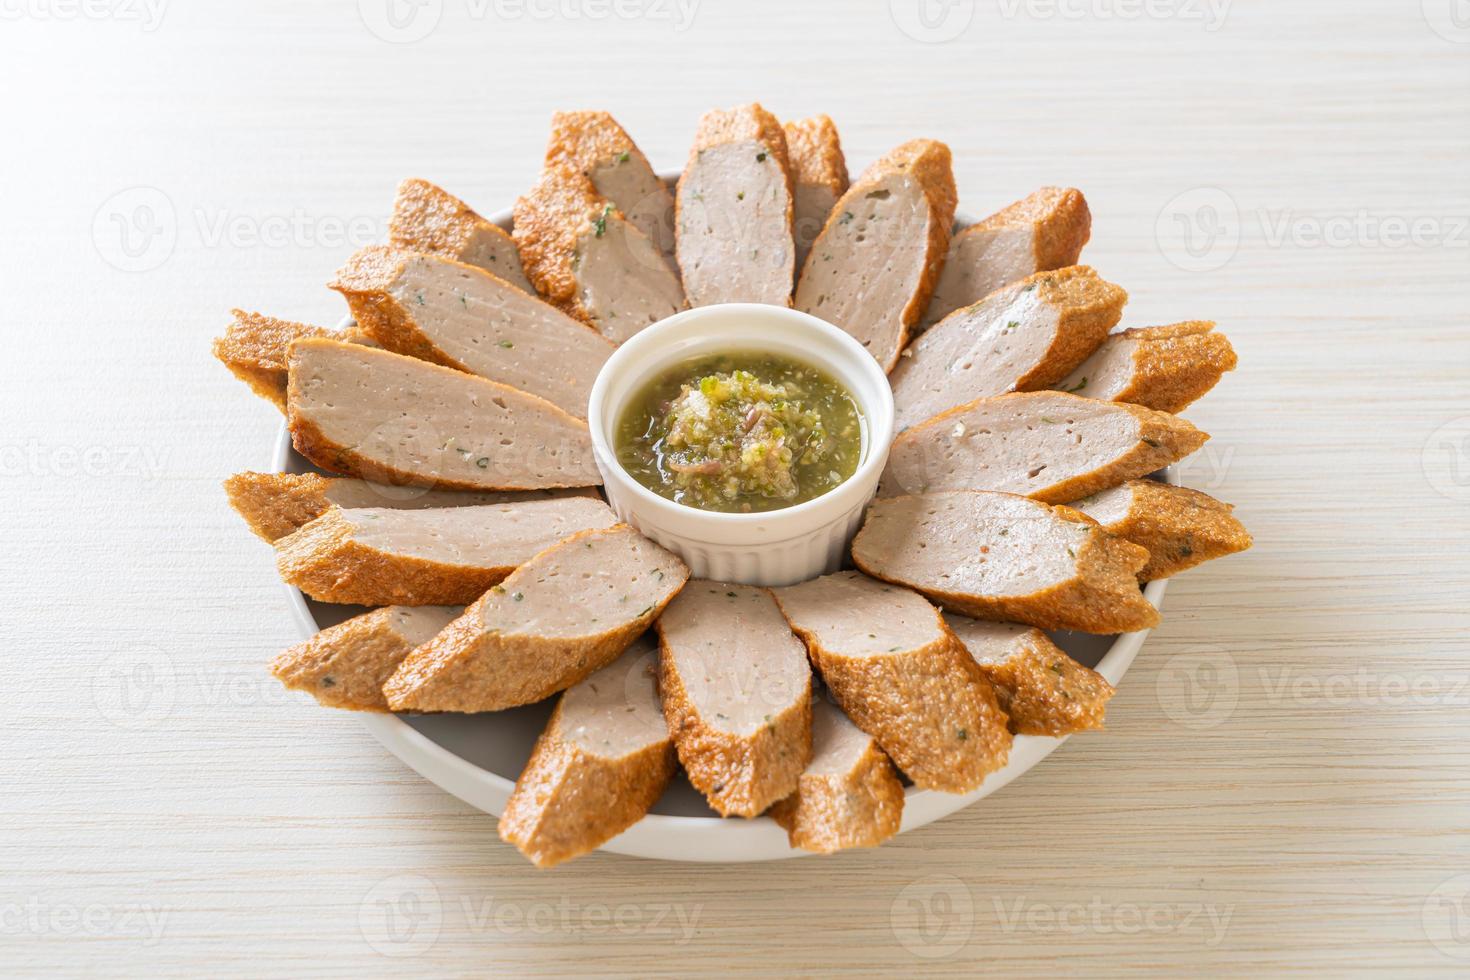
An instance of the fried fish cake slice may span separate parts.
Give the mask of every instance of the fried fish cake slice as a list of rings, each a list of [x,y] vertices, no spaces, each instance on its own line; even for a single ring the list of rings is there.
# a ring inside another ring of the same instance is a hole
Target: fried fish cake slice
[[[1000,703],[1009,716],[1011,731],[1016,734],[1058,736],[1103,727],[1106,703],[1116,691],[1102,676],[1069,657],[1039,629],[1021,624],[985,622],[947,613],[945,619],[995,688]]]
[[[1148,549],[1149,561],[1139,573],[1140,582],[1166,578],[1213,559],[1247,550],[1252,544],[1251,535],[1232,513],[1233,507],[1197,490],[1165,484],[1152,480],[1134,480],[1076,502],[1070,506],[1098,521],[1107,531]]]
[[[634,643],[621,657],[569,688],[562,696],[517,782],[498,823],[499,835],[539,867],[547,868],[591,851],[640,820],[663,793],[676,769],[675,751],[660,709],[653,674],[657,657],[653,642],[646,638]]]
[[[806,641],[809,655],[838,703],[857,726],[873,737],[904,773],[919,786],[948,792],[965,793],[979,786],[987,775],[1004,765],[1012,742],[992,687],[947,628],[937,609],[916,592],[853,572],[840,572],[773,591],[790,625]]]
[[[823,699],[814,699],[812,725],[813,758],[799,779],[796,792],[773,806],[769,815],[787,831],[791,846],[826,855],[851,848],[876,846],[896,834],[900,826],[905,794],[894,766],[875,739],[858,729],[839,708]]]

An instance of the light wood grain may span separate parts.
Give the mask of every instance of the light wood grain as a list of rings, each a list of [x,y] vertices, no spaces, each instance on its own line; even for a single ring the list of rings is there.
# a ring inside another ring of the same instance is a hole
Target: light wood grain
[[[957,39],[925,45],[902,34],[885,4],[701,2],[687,31],[657,20],[473,17],[476,4],[444,0],[442,23],[420,43],[387,44],[367,31],[356,4],[171,4],[156,28],[8,7],[1,39],[0,266],[6,300],[0,482],[6,683],[0,686],[0,970],[9,975],[590,975],[1229,974],[1464,972],[1470,936],[1448,928],[1470,872],[1470,559],[1470,287],[1470,46],[1435,34],[1418,3],[1234,3],[1217,31],[1183,18],[1007,17],[986,0]],[[262,665],[294,637],[268,551],[227,511],[218,482],[233,470],[264,466],[279,418],[208,358],[232,305],[329,324],[344,308],[322,284],[356,244],[378,238],[396,180],[415,174],[438,180],[487,210],[508,204],[534,177],[553,108],[609,107],[660,167],[680,164],[700,111],[753,98],[789,118],[827,111],[839,124],[854,172],[892,144],[922,134],[952,144],[964,206],[986,212],[1049,182],[1083,187],[1096,215],[1087,261],[1132,292],[1127,325],[1214,317],[1239,349],[1241,368],[1187,415],[1215,438],[1185,470],[1187,482],[1236,503],[1257,548],[1182,576],[1170,587],[1165,616],[1111,705],[1107,732],[1078,738],[996,797],[872,852],[741,867],[686,866],[599,855],[541,874],[496,838],[494,822],[420,780],[375,744],[357,721],[277,691]],[[1239,249],[1207,272],[1177,267],[1166,208],[1197,188],[1221,188],[1239,216]],[[139,273],[115,269],[117,193],[173,207],[178,241],[166,261]],[[1420,243],[1393,246],[1357,229],[1336,247],[1274,230],[1283,211],[1311,226],[1341,216],[1428,223]]]

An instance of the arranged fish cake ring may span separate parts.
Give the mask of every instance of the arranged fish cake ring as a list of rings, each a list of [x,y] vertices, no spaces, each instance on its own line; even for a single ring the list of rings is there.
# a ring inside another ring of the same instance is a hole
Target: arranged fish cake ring
[[[504,812],[514,782],[499,773],[517,772],[530,746],[543,729],[546,713],[525,709],[474,716],[472,725],[455,726],[456,719],[438,715],[415,719],[374,711],[376,706],[363,705],[370,711],[363,719],[388,748],[431,781],[475,805],[492,812]],[[616,853],[687,860],[725,861],[758,860],[799,854],[792,846],[800,836],[810,850],[830,849],[809,830],[794,830],[792,839],[774,820],[710,820],[702,801],[675,787],[652,811],[601,846]],[[384,492],[390,490],[356,480],[333,478],[331,485],[291,486],[262,485],[257,481],[248,488],[258,513],[251,526],[265,538],[287,534],[318,516],[322,507],[344,506],[332,497]],[[1038,762],[1058,746],[1062,739],[1017,733],[1006,765],[989,776],[977,789],[966,793],[946,793],[909,786],[891,805],[902,810],[902,829],[920,826],[951,813],[996,790]],[[416,189],[429,203],[416,200],[406,202],[427,211],[439,222],[414,233],[438,235],[446,240],[433,242],[435,252],[458,261],[475,263],[460,253],[484,241],[501,248],[503,243],[487,226],[509,232],[511,222],[508,210],[482,219],[453,198],[434,198],[423,188]],[[1083,664],[1076,669],[1097,678],[1096,684],[1116,684],[1141,646],[1146,630],[1117,637],[1066,638],[1067,652]],[[834,763],[832,772],[868,774],[878,787],[873,807],[890,806],[882,800],[892,797],[891,775],[884,775],[882,755],[860,737],[835,707],[825,701],[815,707],[828,741],[840,730],[853,742],[853,763],[840,753],[841,765]],[[383,637],[379,671],[405,651],[405,637],[417,638],[396,620],[379,624],[374,619],[359,626],[344,625],[342,635],[371,628]],[[321,604],[307,602],[298,590],[288,587],[294,612],[307,638],[343,619]],[[274,360],[244,363],[238,373],[268,397],[284,391],[284,378]],[[1128,364],[1143,364],[1132,368],[1135,377],[1142,377],[1145,368],[1169,380],[1154,383],[1156,390],[1186,369],[1171,361],[1123,362],[1121,353],[1113,358],[1123,366],[1108,370],[1122,378]],[[463,488],[480,491],[477,499],[460,501],[461,506],[485,505],[493,494],[502,494],[503,481],[462,479]],[[283,472],[309,473],[306,463],[292,456],[289,435],[284,435],[277,448],[277,469]],[[784,824],[806,828],[814,825],[794,797],[777,808]],[[321,698],[324,678],[333,676],[313,661],[296,668],[302,685],[313,684]],[[821,761],[814,761],[802,787],[818,801],[825,784],[811,780],[833,778]],[[559,474],[537,480],[544,484],[559,483],[573,489],[532,491],[539,494],[574,495],[587,492],[574,489],[580,479]],[[1174,400],[1200,393],[1234,362],[1219,359],[1212,378],[1191,382],[1192,390]],[[1160,605],[1166,581],[1151,581],[1143,589],[1143,598],[1156,609]],[[874,843],[899,829],[896,815],[890,813],[881,820],[882,829],[865,842]],[[1044,377],[1038,385],[1083,394],[1070,379]],[[435,607],[418,607],[424,611],[392,615],[428,620],[445,615]],[[1057,266],[1075,262],[1075,254],[1045,261],[1038,247],[1036,261]],[[365,466],[357,476],[382,479],[386,468]],[[1123,381],[1100,395],[1123,402]],[[956,229],[979,224],[968,215],[957,214]],[[485,724],[494,726],[493,749],[485,749]],[[1179,528],[1170,531],[1177,536],[1192,532],[1187,521]],[[953,406],[973,400],[973,392],[954,399]],[[843,191],[833,170],[834,197]],[[1171,473],[1165,472],[1163,486],[1176,483]],[[669,185],[677,174],[658,174]],[[456,506],[448,500],[423,506]],[[357,501],[354,506],[372,506],[372,499]],[[483,262],[503,261],[504,256],[483,258]],[[610,159],[626,164],[621,152]],[[827,750],[837,754],[840,741]],[[842,166],[839,147],[835,167]],[[1153,334],[1139,335],[1152,342]],[[643,224],[635,214],[633,224]],[[829,140],[836,144],[835,130]]]

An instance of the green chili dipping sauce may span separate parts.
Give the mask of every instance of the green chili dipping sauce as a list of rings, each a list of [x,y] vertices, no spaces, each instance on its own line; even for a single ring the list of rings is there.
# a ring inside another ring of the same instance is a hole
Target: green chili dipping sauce
[[[675,502],[705,510],[738,513],[777,510],[818,497],[850,478],[861,460],[862,420],[850,392],[825,372],[794,359],[761,353],[730,353],[694,358],[661,373],[631,400],[618,423],[614,447],[622,466],[638,483]]]

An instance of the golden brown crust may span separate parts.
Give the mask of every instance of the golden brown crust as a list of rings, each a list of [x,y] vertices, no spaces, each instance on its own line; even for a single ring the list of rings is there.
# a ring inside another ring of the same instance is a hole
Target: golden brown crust
[[[965,386],[968,390],[952,394],[951,398],[979,392],[983,397],[1047,389],[1066,377],[1105,342],[1111,329],[1119,322],[1128,295],[1121,287],[1100,278],[1091,267],[1075,266],[1036,273],[996,290],[976,302],[954,310],[927,330],[903,355],[892,380],[901,425],[914,425],[938,404],[936,392],[926,390],[924,374],[952,368],[952,359],[963,351],[970,357],[985,358],[1003,353],[982,340],[998,328],[1002,335],[1021,325],[1008,319],[1017,309],[1029,311],[1022,316],[1036,315],[1025,330],[1034,337],[1045,326],[1049,331],[1045,349],[1027,357],[1031,366],[1013,365],[1009,369],[1020,374],[997,374]],[[1047,325],[1052,313],[1056,322]]]
[[[775,158],[787,180],[788,197],[792,196],[791,167],[784,130],[778,119],[757,102],[728,109],[717,109],[706,112],[700,118],[686,168],[693,164],[701,151],[721,144],[742,141],[757,141],[764,145]]]
[[[962,236],[973,230],[991,231],[997,228],[1018,225],[1031,225],[1034,229],[1034,257],[1038,271],[1052,270],[1074,265],[1083,248],[1090,239],[1091,213],[1081,190],[1046,186],[1011,204],[963,232]]]
[[[1132,358],[1133,373],[1130,383],[1112,398],[1116,401],[1128,402],[1171,413],[1181,411],[1211,390],[1225,373],[1236,368],[1237,356],[1225,335],[1207,329],[1190,331],[1179,329],[1198,326],[1200,321],[1152,328],[1137,328],[1123,332],[1123,336],[1140,341],[1134,348]]]
[[[1150,559],[1139,573],[1140,581],[1150,581],[1169,577],[1210,560],[1246,550],[1252,546],[1252,537],[1242,523],[1232,515],[1233,507],[1197,490],[1141,479],[1124,484],[1132,493],[1129,509],[1124,518],[1106,525],[1109,532],[1147,549]]]
[[[1048,656],[1036,649],[992,665],[982,665],[982,669],[992,681],[1016,733],[1055,737],[1104,727],[1106,701],[1116,692],[1102,677],[1058,651]]]
[[[1012,740],[990,684],[935,610],[943,636],[923,646],[886,655],[850,656],[823,646],[815,632],[804,628],[788,615],[788,623],[807,645],[809,655],[838,704],[858,728],[875,738],[900,769],[919,787],[961,794],[977,788],[988,774],[1004,766]]]
[[[772,806],[769,815],[787,831],[791,846],[817,853],[829,854],[851,848],[876,846],[895,835],[900,828],[904,799],[904,790],[892,763],[876,743],[871,743],[850,772],[837,775],[802,774],[796,792]]]
[[[666,722],[689,781],[721,816],[756,817],[778,800],[790,794],[810,759],[811,745],[810,681],[805,696],[773,717],[770,722],[748,737],[722,731],[706,723],[690,698],[665,637],[661,622],[657,624],[660,636],[659,677],[658,690]]]
[[[397,275],[406,259],[415,253],[411,251],[388,245],[374,245],[361,248],[352,254],[346,263],[335,272],[333,280],[327,286],[350,298],[355,293],[375,294],[385,288]]]
[[[540,736],[498,823],[499,835],[540,868],[546,868],[591,851],[640,820],[665,789],[675,770],[675,753],[671,742],[663,741],[616,759],[595,755],[564,739],[561,727],[562,706],[559,702],[548,726]]]
[[[463,262],[487,239],[495,239],[508,254],[515,255],[515,243],[508,233],[480,215],[461,200],[426,180],[411,178],[401,182],[398,188],[389,229],[390,242],[399,249],[428,253]]]
[[[391,291],[407,263],[415,259],[437,262],[460,269],[472,276],[480,276],[510,288],[519,288],[481,267],[463,262],[442,254],[435,254],[426,260],[423,254],[388,246],[377,245],[359,249],[337,273],[328,286],[343,295],[362,334],[390,352],[413,357],[468,373],[474,373],[439,347],[420,328],[413,312],[396,298]]]
[[[389,239],[391,244],[405,250],[442,254],[454,258],[461,256],[476,226],[491,224],[464,202],[436,185],[419,178],[407,178],[398,185],[389,226]]]
[[[973,307],[978,301],[1036,273],[1074,265],[1090,237],[1091,215],[1081,191],[1070,188],[1044,187],[954,235],[935,294],[925,316],[925,329],[957,310]]]
[[[517,662],[535,662],[539,669],[508,677],[501,662],[508,660],[505,639],[487,631],[482,617],[483,601],[478,600],[460,617],[431,641],[415,650],[383,688],[392,710],[471,712],[492,711],[532,703],[561,691],[611,662],[651,624],[656,612],[593,637],[569,640],[522,637],[515,639]]]
[[[1082,407],[1087,403],[1099,404],[1126,412],[1139,422],[1138,439],[1127,451],[1109,460],[1106,465],[1024,496],[1049,504],[1066,504],[1159,470],[1184,458],[1200,448],[1211,437],[1187,421],[1171,414],[1121,402],[1102,402],[1063,392],[1048,391],[1039,393],[1013,393],[979,399],[957,406],[903,431],[893,440],[896,448],[923,438],[934,430],[946,431],[952,418],[974,409],[978,403],[1005,400],[1023,400],[1040,395],[1050,400],[1059,397],[1074,400]],[[979,490],[990,489],[985,487],[966,487]]]
[[[468,506],[545,499],[557,496],[599,496],[593,488],[573,488],[568,490],[487,492],[467,495],[463,501],[419,497],[394,492],[403,488],[383,487],[349,478],[323,477],[317,474],[266,473],[247,471],[232,476],[223,482],[231,505],[256,535],[271,543],[296,531],[334,506],[355,507],[377,506],[410,509]],[[332,488],[349,484],[374,490],[377,499],[363,499],[358,493],[349,497],[350,502],[334,501],[330,495]]]
[[[638,615],[591,635],[573,637],[506,636],[485,626],[484,610],[492,595],[487,592],[472,603],[458,619],[407,658],[383,689],[392,710],[480,712],[495,710],[536,702],[568,687],[611,662],[651,625],[687,579],[687,567],[682,578],[662,599]],[[497,587],[501,593],[530,586],[548,562],[554,561],[559,549],[581,546],[590,535],[631,532],[624,524],[610,528],[580,532],[548,548],[518,568]]]
[[[526,274],[535,288],[547,301],[590,326],[596,326],[591,313],[582,302],[574,265],[579,241],[597,220],[625,220],[623,213],[598,194],[589,177],[570,166],[548,164],[535,185],[516,202],[514,210],[514,236]]]
[[[374,481],[401,485],[473,491],[493,489],[467,481],[448,479],[429,479],[409,471],[386,465],[328,438],[314,422],[298,414],[290,413],[288,400],[288,428],[295,451],[320,468],[330,472]]]
[[[1016,637],[1012,651],[999,660],[977,660],[978,668],[994,685],[999,702],[1008,715],[1012,733],[1055,737],[1104,727],[1106,703],[1116,691],[1102,676],[1072,659],[1058,647],[1040,629],[1032,628]]]
[[[332,507],[326,495],[332,481],[316,474],[261,473],[247,471],[230,476],[223,484],[231,505],[257,536],[270,543],[291,534]]]
[[[418,331],[411,314],[390,293],[391,286],[398,277],[405,263],[414,254],[398,248],[378,245],[364,248],[355,253],[327,286],[341,293],[347,301],[353,317],[359,326],[385,348],[396,353],[431,361],[460,370],[465,368],[449,358]]]
[[[806,119],[786,122],[783,127],[791,175],[795,183],[825,186],[837,198],[848,190],[849,179],[837,129],[829,117],[823,114]]]
[[[347,301],[354,319],[362,330],[385,349],[468,373],[477,373],[438,346],[420,327],[413,311],[391,293],[406,264],[417,254],[386,246],[368,246],[355,253],[327,286],[341,293]],[[462,262],[441,254],[434,256],[434,260],[456,267],[473,276],[479,275],[509,288],[518,288],[481,267]]]
[[[924,264],[920,279],[900,314],[901,330],[890,357],[880,361],[885,371],[891,372],[931,299],[949,249],[957,197],[950,150],[946,144],[935,140],[919,139],[901,144],[870,165],[834,206],[801,271],[803,277],[821,251],[817,245],[840,224],[849,204],[858,201],[879,181],[895,173],[908,173],[921,189],[929,206],[930,214]]]
[[[1045,389],[1066,377],[1102,343],[1121,318],[1128,296],[1124,289],[1102,278],[1089,266],[1070,266],[1065,268],[1037,273],[1006,289],[1023,291],[1034,287],[1043,301],[1059,310],[1059,319],[1054,342],[1037,366],[1016,381],[1014,391],[1031,391]]]
[[[851,554],[857,567],[870,576],[914,589],[947,609],[987,621],[1018,622],[1049,629],[1068,629],[1091,633],[1108,634],[1151,628],[1159,623],[1159,613],[1144,597],[1137,583],[1137,573],[1146,565],[1149,555],[1145,549],[1106,532],[1095,520],[1064,505],[1050,507],[1059,518],[1090,527],[1088,537],[1075,556],[1075,576],[1025,596],[960,593],[940,588],[933,582],[907,581],[888,573],[862,551],[860,530]],[[977,550],[985,542],[976,540]]]
[[[1170,339],[1211,333],[1216,327],[1215,321],[1201,320],[1192,320],[1160,325],[1132,328],[1121,331],[1118,336],[1145,341]]]
[[[294,416],[290,411],[288,395],[287,424],[295,451],[317,466],[331,472],[371,479],[411,483],[415,478],[410,474],[387,467],[345,446],[328,439],[316,424],[298,414]]]
[[[223,336],[212,341],[213,354],[238,378],[246,383],[258,395],[285,411],[288,374],[287,351],[292,341],[306,337],[342,337],[337,332],[328,329],[236,309],[232,311],[234,317]]]
[[[1128,478],[1153,472],[1184,458],[1197,450],[1209,439],[1209,435],[1185,420],[1171,414],[1124,403],[1115,403],[1133,415],[1140,422],[1140,440],[1138,445],[1106,467],[1064,483],[1038,498],[1048,503],[1064,503],[1077,500],[1099,490],[1119,484]]]
[[[414,646],[393,626],[395,611],[392,607],[377,609],[321,631],[309,640],[284,650],[270,663],[270,672],[289,689],[310,693],[322,706],[350,710],[385,712],[389,709],[380,688]]]
[[[554,112],[544,165],[548,169],[569,169],[590,178],[595,189],[619,210],[633,228],[641,233],[665,258],[673,271],[675,201],[671,190],[630,136],[609,112],[602,111]]]
[[[514,565],[492,568],[456,566],[373,549],[353,540],[353,525],[335,507],[275,543],[278,569],[282,579],[318,601],[366,605],[461,605],[474,600],[513,571]]]
[[[848,657],[824,648],[808,635],[809,651],[834,697],[859,728],[873,736],[909,778],[919,787],[963,794],[977,788],[988,774],[1004,767],[1011,744],[1006,719],[990,686],[946,629],[946,638],[898,657]]]
[[[920,138],[900,144],[878,158],[859,175],[858,183],[866,183],[893,172],[908,172],[923,186],[937,208],[951,215],[949,226],[953,224],[953,213],[957,205],[957,194],[952,171],[952,154],[947,144],[934,139]]]
[[[589,111],[558,111],[553,114],[545,161],[547,167],[567,167],[590,177],[596,167],[625,153],[648,166],[648,161],[629,135],[609,112]]]

